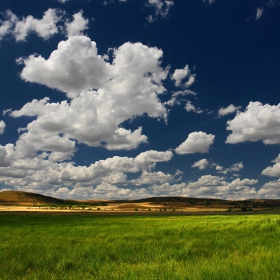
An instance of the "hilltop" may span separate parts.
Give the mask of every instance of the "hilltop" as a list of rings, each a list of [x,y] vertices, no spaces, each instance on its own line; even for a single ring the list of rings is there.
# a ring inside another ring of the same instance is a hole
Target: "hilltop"
[[[99,200],[95,199],[81,200],[66,200],[29,192],[17,191],[2,191],[0,194],[0,206],[5,207],[1,210],[18,208],[17,210],[20,211],[24,205],[26,209],[40,209],[44,206],[44,209],[73,210],[78,210],[125,211],[166,211],[164,212],[177,211],[198,212],[205,211],[209,212],[232,211],[236,212],[241,211],[247,211],[269,209],[280,209],[280,200],[275,200],[255,199],[239,201],[215,199],[180,197],[152,197],[143,199],[127,200]]]
[[[55,204],[65,204],[68,200],[64,200],[55,198],[48,196],[43,195],[34,193],[19,191],[4,191],[0,192],[0,204],[3,205],[26,205]]]

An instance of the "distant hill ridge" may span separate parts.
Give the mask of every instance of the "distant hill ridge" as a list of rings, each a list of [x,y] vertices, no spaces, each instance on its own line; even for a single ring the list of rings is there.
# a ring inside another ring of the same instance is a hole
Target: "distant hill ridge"
[[[52,197],[34,193],[21,191],[0,191],[0,205],[52,205],[50,204],[63,205],[76,203],[79,204],[84,204],[97,202],[118,203],[149,203],[165,205],[167,206],[177,204],[191,207],[195,206],[200,207],[233,207],[237,206],[254,207],[275,207],[280,208],[280,199],[255,199],[235,201],[229,200],[215,199],[201,198],[179,197],[152,197],[143,199],[127,200],[101,200],[89,198],[88,200],[70,200],[54,198]]]
[[[67,203],[67,200],[58,199],[52,197],[39,194],[21,191],[4,191],[0,192],[0,204],[18,205],[41,204],[63,204]]]

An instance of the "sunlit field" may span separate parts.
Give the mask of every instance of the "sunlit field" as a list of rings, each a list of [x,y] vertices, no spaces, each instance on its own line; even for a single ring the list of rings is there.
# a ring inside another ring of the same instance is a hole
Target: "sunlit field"
[[[26,213],[0,213],[0,279],[68,279],[172,279],[230,279],[234,280],[239,279],[280,279],[280,215],[243,215],[183,216],[98,216],[72,213],[64,214]]]

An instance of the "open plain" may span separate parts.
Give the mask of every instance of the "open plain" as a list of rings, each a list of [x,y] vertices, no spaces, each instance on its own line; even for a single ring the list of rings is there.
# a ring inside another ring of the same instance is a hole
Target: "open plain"
[[[94,215],[83,212],[57,212],[0,212],[0,267],[0,279],[6,280],[39,279],[45,280],[54,279],[64,280],[88,279],[101,280],[114,279],[135,279],[184,280],[189,279],[208,280],[244,280],[253,279],[259,280],[280,279],[279,256],[280,242],[279,243],[280,223],[279,215],[264,214],[254,215],[211,215],[173,216],[158,215],[152,216],[135,214],[131,216],[126,214],[110,215]]]
[[[135,279],[184,280],[188,279],[207,280],[280,279],[280,260],[279,249],[280,219],[277,201],[249,201],[237,202],[176,197],[170,198],[151,198],[147,200],[127,201],[106,201],[96,200],[80,201],[60,200],[31,193],[17,192],[0,192],[0,268],[0,280],[19,279],[57,279],[61,280],[92,279],[96,280],[119,279]]]

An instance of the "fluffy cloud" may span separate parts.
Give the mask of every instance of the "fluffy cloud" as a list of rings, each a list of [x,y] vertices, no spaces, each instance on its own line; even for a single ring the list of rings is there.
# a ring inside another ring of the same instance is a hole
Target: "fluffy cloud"
[[[218,111],[218,115],[221,116],[227,115],[233,113],[241,108],[241,106],[236,107],[232,104],[227,107],[225,108],[220,108]]]
[[[230,182],[227,182],[224,177],[215,176],[209,175],[204,175],[195,182],[171,184],[167,182],[163,184],[155,184],[148,188],[149,192],[153,194],[158,196],[162,195],[181,196],[193,197],[208,198],[233,199],[247,199],[252,198],[256,196],[257,192],[253,186],[258,183],[258,180],[252,180],[248,179],[240,180],[239,178],[234,180]]]
[[[146,184],[153,184],[147,188],[135,188],[137,189],[126,188],[110,183],[103,182],[99,184],[94,188],[90,187],[77,186],[73,191],[68,190],[68,197],[74,197],[74,194],[79,197],[89,197],[91,196],[103,198],[139,198],[155,196],[183,196],[194,197],[209,198],[232,199],[248,199],[256,197],[259,194],[253,186],[258,183],[258,180],[250,179],[246,179],[240,180],[239,178],[229,182],[223,177],[208,175],[202,176],[195,182],[170,183],[174,176],[160,172],[150,172],[144,171],[138,179],[130,181],[129,183],[139,187]]]
[[[75,151],[75,141],[71,140],[63,135],[63,136],[42,130],[37,129],[37,122],[33,122],[28,124],[27,128],[28,132],[22,134],[17,141],[15,149],[16,149],[17,153],[21,158],[28,157],[32,157],[36,156],[38,151],[49,151],[55,153],[51,155],[54,160],[55,158],[59,161],[70,159]]]
[[[210,145],[212,145],[214,141],[215,136],[211,134],[207,134],[204,132],[198,131],[200,132],[194,132],[189,134],[187,139],[180,145],[175,149],[175,152],[179,154],[183,154],[202,153],[208,153],[209,151]]]
[[[60,11],[56,9],[48,9],[43,15],[42,19],[36,19],[30,15],[20,20],[10,11],[6,12],[9,18],[5,23],[4,21],[4,26],[10,25],[10,28],[6,31],[15,37],[16,41],[24,41],[29,33],[34,32],[39,36],[45,39],[47,39],[53,35],[58,33],[58,29],[56,25],[58,21],[60,21],[61,17],[60,15]]]
[[[244,168],[243,163],[241,162],[237,163],[236,163],[231,166],[232,167],[226,168],[226,169],[219,165],[216,166],[216,169],[218,173],[220,173],[227,174],[233,172],[237,172]]]
[[[0,134],[3,134],[6,126],[5,122],[2,120],[0,122]]]
[[[266,144],[280,144],[280,104],[276,105],[277,106],[267,104],[263,105],[262,103],[258,102],[250,102],[245,111],[246,112],[238,112],[234,119],[227,122],[227,130],[231,130],[232,132],[228,137],[226,143],[234,144],[240,142],[251,141],[255,142],[261,140]]]
[[[73,20],[71,23],[67,18],[67,14],[59,9],[53,9],[49,8],[43,15],[42,19],[37,19],[30,15],[21,19],[20,19],[8,9],[5,14],[6,20],[4,21],[0,21],[0,40],[9,35],[15,38],[16,41],[25,41],[28,35],[32,33],[36,34],[44,39],[48,39],[54,35],[60,32],[60,31],[68,36],[79,35],[88,28],[88,20],[83,17],[82,11],[79,12],[73,15]],[[58,24],[64,21],[64,26]],[[66,2],[66,0],[61,0],[62,3]]]
[[[161,94],[165,89],[160,84],[161,79],[166,79],[166,73],[159,66],[159,60],[162,55],[162,51],[155,48],[150,48],[140,43],[133,44],[126,43],[114,51],[114,61],[111,65],[105,61],[106,57],[103,57],[97,54],[97,50],[96,43],[84,36],[70,36],[68,40],[60,42],[57,50],[54,51],[47,60],[40,56],[31,55],[29,58],[20,60],[25,66],[21,74],[22,79],[31,82],[40,83],[52,88],[58,89],[66,93],[70,97],[76,97],[81,91],[94,88],[95,89],[103,87],[103,91],[116,91],[116,94],[120,94],[124,95],[127,87],[131,91],[133,86],[137,86],[133,94],[139,93],[143,94],[145,90],[153,90]],[[155,82],[153,87],[151,82]],[[147,85],[152,88],[147,89]]]
[[[146,19],[151,23],[154,22],[160,16],[164,18],[167,17],[168,14],[170,9],[174,4],[173,0],[148,0],[146,4],[147,7],[151,7],[155,9],[155,14],[153,15],[148,15],[150,16]]]
[[[271,181],[263,185],[261,189],[258,192],[258,196],[267,199],[279,199],[280,193],[280,181],[278,180],[276,181]]]
[[[11,161],[11,160],[16,162],[22,159],[29,159],[36,158],[38,155],[45,158],[49,157],[49,159],[57,161],[61,161],[65,160],[70,159],[75,151],[75,141],[71,140],[63,135],[56,135],[50,132],[40,131],[33,129],[34,122],[27,125],[28,132],[21,134],[15,145],[13,144],[8,144],[5,146],[0,146],[2,157],[1,155],[0,166],[4,161],[4,164]],[[47,151],[48,153],[43,152]]]
[[[18,60],[19,62],[24,63],[25,66],[21,73],[21,78],[29,82],[35,82],[63,91],[70,97],[76,97],[81,91],[92,88],[98,88],[104,85],[110,76],[110,66],[101,56],[97,54],[97,50],[96,43],[91,41],[88,37],[82,36],[70,36],[68,40],[59,43],[57,50],[53,51],[49,58],[46,60],[41,56],[32,55],[25,59]]]
[[[280,153],[277,158],[271,162],[276,163],[272,166],[270,166],[265,169],[262,171],[262,175],[270,176],[271,177],[280,177]]]
[[[149,193],[152,194],[149,196],[185,196],[184,191],[186,187],[186,183],[182,182],[183,183],[171,184],[168,182],[167,182],[163,184],[155,184],[148,188]]]
[[[223,167],[218,164],[217,164],[215,169],[217,169],[215,170],[219,172],[222,171],[224,168]]]
[[[8,144],[5,146],[1,146],[0,144],[0,167],[2,167],[9,166],[11,163],[13,159],[14,144]]]
[[[75,139],[90,146],[103,146],[110,150],[114,149],[116,150],[120,149],[129,150],[135,148],[141,143],[147,141],[147,137],[141,134],[142,130],[141,127],[134,131],[117,127],[126,117],[115,115],[110,111],[112,117],[105,118],[110,114],[107,111],[106,104],[101,105],[102,95],[101,98],[94,92],[82,93],[79,97],[73,99],[69,105],[66,101],[59,103],[48,103],[47,98],[38,101],[36,100],[26,104],[22,109],[12,112],[11,116],[15,117],[26,116],[37,116],[37,119],[28,125],[24,134],[22,134],[17,142],[17,146],[24,146],[23,150],[27,151],[32,148],[33,153],[38,148],[49,151],[62,152],[62,147],[64,152],[74,152],[75,148],[75,143],[70,139]],[[54,146],[48,145],[48,143],[52,143],[56,139],[56,146],[61,143],[61,149],[54,150]],[[31,143],[29,148],[27,148],[28,143]],[[111,103],[107,106],[114,104]]]
[[[161,171],[155,172],[149,172],[144,170],[139,178],[135,180],[131,180],[130,183],[131,184],[136,185],[134,186],[149,185],[159,183],[164,183],[168,181],[170,181],[174,179],[174,176],[170,174],[166,174]]]
[[[231,182],[226,182],[224,177],[213,176],[209,175],[205,175],[200,178],[197,182],[190,183],[186,189],[184,193],[192,193],[196,197],[207,197],[211,198],[232,199],[242,199],[250,198],[255,196],[256,192],[255,188],[251,188],[250,185],[254,185],[259,181],[255,180],[243,179],[245,180],[236,179]]]
[[[199,168],[201,170],[205,169],[208,165],[209,166],[210,163],[209,162],[207,159],[202,159],[194,163],[191,167],[194,168]]]
[[[106,183],[100,183],[96,188],[86,187],[88,188],[82,187],[78,187],[73,190],[67,189],[69,188],[62,190],[66,192],[67,192],[67,197],[75,198],[79,198],[84,197],[84,198],[93,197],[99,197],[105,199],[117,199],[138,198],[149,197],[150,195],[146,188],[131,189],[117,186],[117,185]],[[53,196],[60,197],[56,194],[58,194],[58,190],[53,190],[55,191],[50,192],[50,195],[55,195]],[[65,194],[61,196],[65,198]]]
[[[241,162],[236,163],[232,164],[229,168],[225,168],[216,163],[210,162],[206,159],[201,159],[193,164],[191,167],[194,168],[198,168],[201,170],[202,170],[208,167],[209,168],[215,167],[216,171],[219,173],[226,174],[234,172],[237,172],[244,168],[243,163]]]
[[[73,15],[73,21],[71,22],[67,22],[65,23],[65,27],[67,34],[68,38],[70,36],[77,35],[81,35],[84,30],[88,29],[88,20],[83,17],[82,11],[79,12]]]
[[[146,114],[151,117],[158,118],[167,118],[167,111],[157,96],[165,91],[162,82],[168,75],[168,70],[160,68],[160,60],[162,56],[162,51],[155,48],[150,48],[139,43],[134,44],[126,43],[112,52],[112,63],[107,63],[107,55],[103,57],[97,54],[96,44],[84,36],[70,36],[68,40],[59,44],[58,49],[52,53],[48,61],[38,56],[31,56],[23,61],[25,66],[21,74],[22,78],[30,82],[35,81],[63,91],[72,99],[53,103],[47,97],[40,100],[34,100],[26,104],[19,110],[4,110],[12,117],[30,116],[34,119],[26,127],[19,129],[20,136],[15,145],[9,144],[0,147],[0,183],[28,191],[34,191],[56,196],[83,197],[90,195],[111,197],[132,196],[140,196],[148,193],[143,188],[135,190],[121,187],[128,184],[136,186],[158,183],[163,183],[174,179],[180,173],[173,175],[153,170],[158,162],[169,162],[173,156],[172,152],[146,151],[133,158],[123,157],[115,157],[98,161],[88,166],[75,166],[73,162],[67,162],[73,155],[76,150],[76,140],[91,146],[102,146],[108,149],[128,149],[136,148],[139,144],[147,141],[147,137],[143,135],[141,127],[133,131],[121,127],[124,121]],[[127,180],[127,173],[141,173],[139,179]],[[69,76],[63,76],[63,71],[69,71]],[[66,60],[70,53],[72,61]]]
[[[113,52],[114,59],[111,64],[105,61],[105,57],[98,55],[95,42],[84,36],[70,36],[68,40],[59,43],[58,47],[47,60],[39,56],[31,56],[23,61],[25,66],[21,74],[23,80],[40,83],[63,91],[72,99],[69,103],[65,101],[58,103],[49,103],[48,98],[33,101],[27,104],[17,111],[9,112],[12,117],[31,116],[38,117],[26,127],[27,132],[19,138],[23,144],[31,140],[37,139],[39,134],[45,145],[37,146],[43,149],[53,136],[62,143],[62,140],[74,139],[91,146],[103,146],[110,150],[116,150],[121,149],[128,150],[136,148],[142,143],[147,142],[147,137],[142,134],[142,128],[140,127],[134,131],[121,127],[122,122],[145,114],[154,118],[167,118],[167,111],[157,96],[165,91],[162,82],[167,76],[168,72],[159,66],[162,55],[162,51],[156,48],[150,48],[140,43],[125,43]],[[54,152],[61,152],[59,149]]]
[[[195,82],[195,74],[191,75],[191,70],[190,72],[189,68],[187,64],[184,69],[176,69],[173,74],[171,78],[175,81],[175,85],[178,87],[181,86],[185,87],[189,87],[191,85]],[[187,78],[188,78],[188,81],[187,81],[182,84],[182,81]]]
[[[161,152],[155,151],[151,150],[153,151],[147,151],[142,153],[135,158],[135,162],[139,170],[149,170],[154,167],[154,165],[158,162],[166,162],[170,161],[173,156],[173,155],[171,151]]]
[[[18,152],[12,144],[4,146],[0,146],[0,183],[22,189],[32,191],[40,191],[45,193],[49,190],[54,189],[62,191],[66,191],[66,189],[60,189],[63,187],[79,190],[83,188],[93,189],[98,187],[99,184],[112,185],[116,184],[125,185],[129,184],[138,186],[142,184],[149,184],[157,182],[165,182],[173,179],[175,175],[165,174],[162,172],[148,172],[148,170],[152,170],[158,162],[166,162],[172,159],[172,152],[147,151],[140,154],[135,158],[121,157],[116,156],[105,160],[99,160],[89,166],[74,166],[72,162],[57,163],[47,159],[48,155],[47,153],[31,158],[19,158]],[[141,178],[129,181],[128,182],[126,173],[136,173],[142,172]]]
[[[259,181],[247,179],[241,180],[239,178],[229,182],[223,177],[208,175],[203,176],[195,182],[188,182],[170,183],[182,172],[177,172],[174,175],[152,170],[158,162],[167,162],[171,160],[172,156],[172,152],[148,151],[140,154],[134,158],[116,156],[102,160],[97,161],[89,166],[74,166],[72,162],[57,163],[46,159],[47,154],[43,154],[34,158],[27,158],[17,159],[17,152],[12,144],[8,144],[11,146],[0,147],[0,183],[9,186],[13,186],[17,189],[28,191],[41,193],[58,197],[81,198],[97,197],[100,198],[136,198],[167,195],[173,196],[203,197],[229,199],[251,198],[258,196],[258,194],[253,186]],[[136,175],[141,172],[138,178],[131,180],[127,180],[127,174],[132,173]],[[265,196],[265,190],[269,187],[265,185],[259,195],[260,196]],[[148,185],[145,189],[142,185]]]
[[[194,112],[199,114],[203,112],[200,108],[195,107],[190,101],[187,101],[186,105],[185,106],[186,111],[189,112]]]

